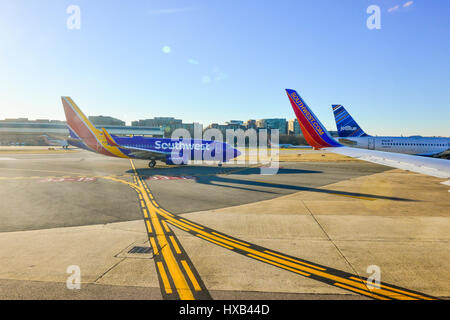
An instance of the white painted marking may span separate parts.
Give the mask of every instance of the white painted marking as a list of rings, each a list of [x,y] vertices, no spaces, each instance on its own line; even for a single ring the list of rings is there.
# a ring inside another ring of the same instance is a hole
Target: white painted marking
[[[442,184],[450,186],[450,180],[443,182],[440,183]],[[450,190],[447,191],[450,192]]]
[[[155,175],[147,178],[146,180],[196,180],[196,177],[192,176],[165,176]]]

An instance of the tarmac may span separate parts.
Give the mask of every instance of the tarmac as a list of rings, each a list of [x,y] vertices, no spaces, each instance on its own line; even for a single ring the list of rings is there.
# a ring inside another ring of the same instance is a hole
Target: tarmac
[[[0,272],[0,299],[363,299],[449,299],[449,262],[450,200],[448,187],[440,179],[342,157],[318,151],[302,150],[283,150],[277,175],[262,175],[259,166],[227,165],[221,168],[209,165],[173,167],[161,165],[149,170],[147,162],[110,158],[85,151],[17,147],[0,149]],[[81,290],[67,288],[69,266],[78,266],[81,272]],[[375,271],[380,276],[381,288],[374,288],[368,281]]]

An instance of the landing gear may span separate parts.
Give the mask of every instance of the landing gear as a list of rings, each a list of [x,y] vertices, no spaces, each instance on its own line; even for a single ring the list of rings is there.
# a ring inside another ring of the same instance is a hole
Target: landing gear
[[[218,167],[222,167],[223,164],[222,163],[218,163]]]
[[[149,167],[152,168],[154,168],[156,164],[156,161],[155,160],[151,160],[149,163]]]

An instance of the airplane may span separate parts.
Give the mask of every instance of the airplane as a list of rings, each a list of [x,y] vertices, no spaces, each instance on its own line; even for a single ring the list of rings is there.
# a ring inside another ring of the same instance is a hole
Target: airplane
[[[68,147],[69,145],[67,140],[57,139],[50,138],[49,136],[44,134],[40,136],[43,137],[45,142],[49,145],[54,146],[60,146],[64,149],[68,149]]]
[[[82,112],[70,97],[64,96],[61,98],[65,114],[70,135],[68,139],[68,143],[77,147],[105,155],[114,157],[125,158],[149,160],[149,168],[155,167],[157,160],[164,162],[169,165],[181,164],[184,165],[193,160],[217,161],[219,166],[226,162],[237,157],[242,153],[226,143],[208,140],[153,138],[140,136],[126,137],[121,137],[109,134],[103,127],[101,131],[95,127]]]
[[[274,148],[287,149],[295,148],[304,149],[308,149],[312,148],[308,145],[303,145],[285,144],[270,144],[270,146]]]
[[[322,149],[366,161],[392,167],[446,179],[450,179],[450,161],[443,159],[424,157],[420,157],[412,155],[366,149],[362,149],[345,146],[333,139],[329,133],[296,91],[291,89],[286,89],[287,95],[298,120],[301,129],[307,142],[315,149]],[[450,180],[444,182],[444,184],[450,185]]]
[[[343,144],[351,147],[391,152],[401,153],[450,159],[450,138],[430,137],[413,136],[409,137],[375,136],[367,135],[342,105],[332,105],[334,115],[339,136],[338,141]]]

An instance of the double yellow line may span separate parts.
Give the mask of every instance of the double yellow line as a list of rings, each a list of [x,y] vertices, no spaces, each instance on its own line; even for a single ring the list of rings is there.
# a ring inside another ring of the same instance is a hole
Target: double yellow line
[[[213,232],[206,231],[205,227],[199,225],[193,222],[172,215],[162,208],[156,208],[156,211],[171,224],[198,237],[227,249],[242,252],[249,257],[298,274],[316,279],[350,291],[377,299],[392,299],[409,300],[424,299],[426,300],[433,299],[427,296],[412,292],[406,289],[400,289],[382,284],[381,283],[380,288],[375,288],[358,277],[352,276],[346,277],[333,274],[332,270],[310,263],[306,262],[264,249],[260,249],[253,245],[244,241],[235,239],[217,232]]]
[[[249,257],[295,273],[329,283],[335,286],[357,293],[377,299],[418,300],[416,299],[433,300],[433,298],[403,289],[396,288],[388,285],[380,284],[379,288],[372,287],[363,280],[355,276],[346,277],[334,274],[326,268],[281,254],[273,252],[264,248],[260,249],[244,241],[235,239],[216,232],[205,231],[205,227],[203,227],[190,221],[170,215],[164,209],[158,209],[158,213],[164,217],[171,224],[189,232],[200,238],[230,250],[240,251]]]
[[[150,235],[149,240],[153,248],[154,254],[162,256],[162,261],[157,261],[157,267],[163,283],[165,292],[172,295],[173,291],[169,278],[173,280],[174,288],[181,300],[195,300],[194,295],[181,268],[183,268],[195,291],[201,291],[201,288],[191,269],[186,261],[177,259],[176,255],[182,253],[173,236],[167,236],[166,233],[171,231],[164,222],[159,217],[150,197],[154,197],[150,194],[147,186],[137,174],[134,163],[130,160],[135,175],[133,178],[135,183],[134,187],[138,192],[145,219],[148,232],[154,234],[154,237]],[[172,251],[171,243],[175,251]],[[155,243],[157,242],[159,246]]]
[[[188,299],[193,298],[179,265],[175,259],[169,245],[162,226],[167,227],[166,221],[172,225],[191,234],[209,242],[244,255],[251,258],[298,274],[307,277],[356,293],[376,299],[389,300],[389,299],[412,300],[433,300],[434,298],[411,291],[407,289],[399,288],[384,284],[380,284],[379,287],[374,287],[361,278],[345,273],[281,254],[220,233],[183,218],[174,215],[159,206],[148,188],[136,174],[135,180],[139,189],[142,191],[144,201],[150,213],[150,219],[155,230],[160,246],[163,247],[162,252],[170,274],[173,278],[181,299]],[[134,172],[136,171],[133,163],[131,161]],[[160,216],[164,220],[159,220]]]

